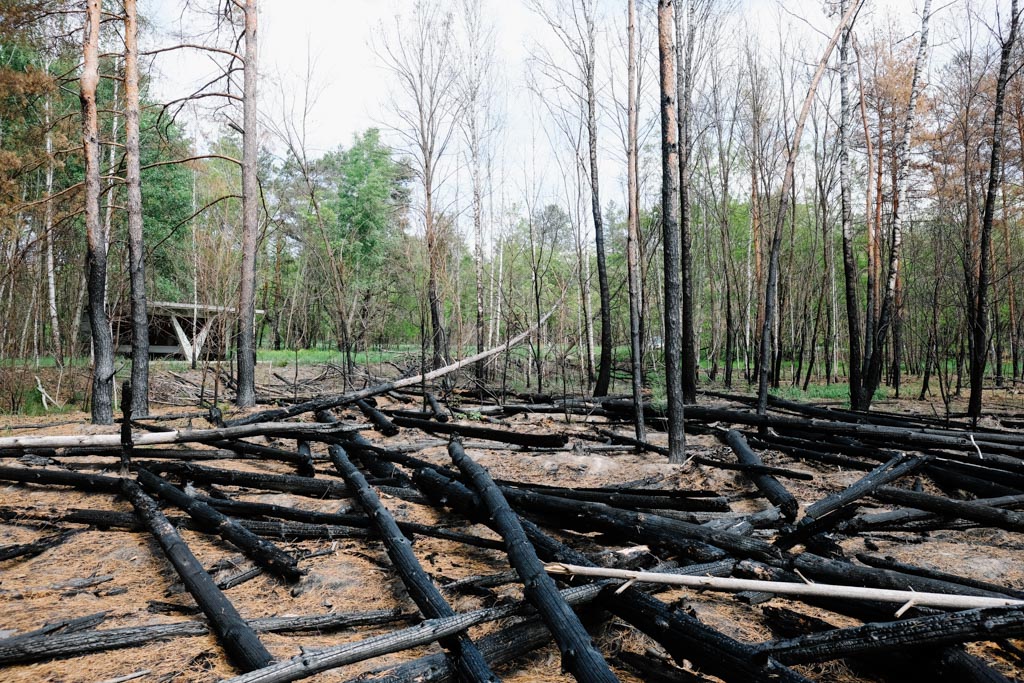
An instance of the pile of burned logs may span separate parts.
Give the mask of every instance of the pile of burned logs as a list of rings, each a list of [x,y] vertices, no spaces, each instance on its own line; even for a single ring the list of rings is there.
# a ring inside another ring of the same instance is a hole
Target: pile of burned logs
[[[1024,435],[1007,429],[881,412],[862,413],[774,400],[767,415],[758,415],[744,397],[719,395],[686,409],[687,431],[717,437],[722,448],[696,449],[688,467],[736,470],[747,491],[728,496],[716,491],[636,485],[572,488],[497,479],[472,456],[480,450],[666,453],[664,447],[624,435],[636,412],[628,399],[600,401],[538,397],[513,401],[461,396],[458,402],[384,386],[288,405],[225,420],[218,411],[169,416],[209,420],[209,429],[171,429],[160,417],[123,418],[121,433],[98,435],[29,435],[0,437],[2,486],[61,487],[122,496],[134,513],[95,508],[53,511],[0,505],[3,524],[46,525],[37,541],[0,547],[3,564],[53,552],[82,529],[131,529],[151,534],[206,618],[130,628],[100,628],[104,613],[56,622],[0,640],[0,667],[132,647],[152,641],[213,633],[239,674],[233,681],[288,681],[436,641],[443,652],[377,671],[366,680],[497,680],[495,668],[553,640],[561,654],[561,667],[580,681],[616,681],[624,670],[644,680],[814,681],[813,664],[843,659],[890,680],[1002,681],[1014,665],[1024,672],[1024,653],[1011,639],[1024,637],[1024,591],[967,576],[849,550],[853,538],[869,549],[880,533],[912,538],[931,532],[989,527],[1007,531],[1007,543],[1018,543],[1024,519]],[[415,609],[246,619],[227,596],[226,590],[263,572],[288,585],[303,582],[305,557],[281,547],[293,539],[358,539],[383,546]],[[669,585],[730,593],[774,632],[776,638],[758,643],[736,639],[657,595]],[[506,554],[510,571],[441,585],[425,570],[412,545],[422,535]],[[273,658],[259,634],[305,632],[397,623],[401,626],[344,644],[298,650],[292,658]],[[180,535],[182,527],[218,537],[253,561],[254,568],[218,583]],[[380,500],[384,495],[491,528],[501,539],[398,519]],[[591,636],[613,615],[661,646],[646,653],[610,652]],[[512,581],[522,585],[523,602],[458,612],[449,599],[465,584],[480,592]],[[353,511],[329,513],[238,499],[229,492],[282,492],[319,499],[351,499]],[[551,413],[575,430],[516,431],[505,418],[522,413]],[[807,483],[838,469],[863,472],[851,485],[807,497]],[[276,460],[293,474],[259,473],[231,466],[244,460]],[[443,465],[418,457],[418,450],[444,443],[451,461]],[[469,628],[500,619],[506,625],[484,637],[470,638]],[[834,615],[843,626],[800,612],[801,603]],[[646,405],[643,418],[655,429],[665,426],[663,415]],[[736,512],[735,501],[764,498],[756,512]],[[405,405],[386,410],[373,397],[387,393]],[[786,596],[793,608],[764,605],[775,596]],[[964,645],[989,642],[984,658]],[[593,552],[595,539],[607,550]]]

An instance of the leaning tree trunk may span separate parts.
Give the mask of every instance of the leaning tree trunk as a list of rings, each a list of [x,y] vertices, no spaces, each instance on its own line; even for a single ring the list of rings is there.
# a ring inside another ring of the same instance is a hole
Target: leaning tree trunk
[[[125,114],[127,196],[128,203],[129,261],[132,330],[131,413],[137,416],[149,415],[148,397],[149,389],[149,342],[145,277],[141,184],[140,176],[139,87],[136,0],[124,0],[125,48]]]
[[[681,299],[682,292],[679,220],[679,153],[676,100],[673,4],[671,0],[658,0],[658,30],[661,100],[662,163],[663,180],[662,193],[664,276],[664,315],[663,346],[665,357],[665,377],[668,409],[669,463],[682,463],[685,459],[684,400],[681,363],[683,354],[682,343]]]
[[[988,289],[990,284],[991,256],[991,238],[999,176],[1004,106],[1011,56],[1019,21],[1017,0],[1011,0],[1010,25],[1008,38],[1002,43],[1000,65],[996,84],[991,151],[987,190],[980,234],[980,261],[975,304],[971,308],[970,330],[972,339],[968,414],[975,423],[980,417],[982,402],[983,381],[988,348]]]
[[[87,262],[89,313],[94,355],[92,393],[92,421],[96,424],[111,424],[113,420],[113,344],[106,310],[105,291],[107,259],[106,242],[101,228],[99,199],[100,191],[98,116],[96,98],[99,75],[99,40],[101,0],[87,0],[83,39],[84,62],[80,83],[85,174],[85,221],[87,236]]]
[[[246,0],[244,9],[245,25],[245,59],[243,93],[243,144],[242,189],[243,200],[242,215],[242,263],[238,315],[237,360],[238,385],[236,403],[239,407],[252,407],[255,403],[255,271],[258,234],[258,204],[260,191],[257,178],[258,149],[257,94],[258,62],[257,41],[257,9],[256,0]]]
[[[767,410],[769,369],[772,363],[771,356],[772,334],[777,313],[776,293],[778,288],[779,262],[783,230],[789,207],[794,180],[795,164],[799,151],[802,134],[817,89],[829,59],[842,33],[851,22],[864,1],[858,0],[843,14],[818,64],[796,123],[786,165],[770,253],[764,303],[765,311],[764,321],[761,331],[759,369],[758,414],[764,415]]]

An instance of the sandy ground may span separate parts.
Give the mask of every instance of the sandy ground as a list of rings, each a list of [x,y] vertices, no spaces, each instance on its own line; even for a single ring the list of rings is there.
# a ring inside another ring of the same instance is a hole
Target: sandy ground
[[[154,540],[145,532],[101,530],[37,519],[0,523],[0,546],[29,542],[63,529],[80,530],[61,545],[33,558],[0,562],[0,637],[42,628],[48,622],[106,611],[103,629],[200,619],[191,614],[194,604]],[[627,451],[593,452],[587,449],[596,442],[579,437],[605,425],[603,420],[519,414],[503,425],[523,431],[560,432],[571,436],[567,450],[532,452],[479,448],[467,450],[497,478],[574,487],[594,487],[643,481],[648,488],[704,488],[728,497],[734,512],[753,512],[768,506],[742,474],[701,465],[669,466],[661,456]],[[331,553],[299,562],[306,575],[292,587],[263,574],[225,592],[245,618],[400,608],[415,611],[379,542],[354,539],[278,542],[284,549],[298,553],[329,549]],[[3,681],[103,682],[144,670],[138,681],[211,681],[236,674],[213,636],[189,636],[127,649],[6,668],[0,675]],[[1024,590],[1020,536],[997,530],[874,535],[875,553]],[[730,596],[675,590],[662,593],[660,599],[689,609],[706,623],[748,643],[772,638],[759,606],[751,607]],[[438,584],[510,569],[504,553],[418,536],[413,551]],[[131,512],[131,506],[119,496],[32,485],[0,484],[0,505],[56,514],[73,507]],[[856,481],[862,473],[804,463],[767,451],[765,463],[813,472],[814,482],[786,481],[803,506]],[[261,638],[275,658],[288,658],[308,649],[361,639],[398,628],[395,624],[325,633],[265,634]],[[183,536],[205,567],[228,566],[214,574],[219,579],[252,566],[234,547],[208,535],[184,529]],[[573,680],[561,672],[557,650],[549,646],[499,671],[506,682]],[[455,516],[385,495],[381,498],[397,519],[445,526],[490,538],[498,538],[487,528],[468,524]],[[594,634],[598,643],[609,656],[620,650],[660,653],[660,647],[614,618]],[[286,494],[256,493],[233,487],[219,487],[236,498],[330,512],[351,510],[355,501],[318,499]],[[320,675],[312,680],[339,681],[439,650],[435,645],[367,661]],[[52,418],[18,418],[2,424],[21,426],[58,420],[70,423],[45,429],[46,433],[92,433],[115,430],[87,426],[85,414],[73,414]],[[839,662],[799,669],[813,679],[824,681],[881,681]],[[456,610],[467,610],[522,597],[515,584],[494,589],[494,598],[455,596],[450,599]],[[293,471],[284,463],[246,460],[220,461],[210,465],[286,474]],[[689,452],[731,460],[728,449],[711,437],[691,436]],[[1004,674],[1024,677],[1024,671],[993,648],[969,646]],[[777,598],[766,605],[788,607],[844,626],[857,622]],[[388,440],[373,432],[367,437],[396,446],[434,438],[406,430]],[[116,460],[93,457],[73,460],[116,475]],[[438,463],[449,463],[441,444],[418,451],[417,456]],[[189,386],[190,380],[162,375],[158,387]],[[171,426],[207,426],[200,417],[171,420]],[[844,543],[848,555],[865,550],[861,539]],[[502,626],[491,624],[475,628],[469,633],[476,638]],[[317,476],[334,477],[328,462],[320,461]],[[154,413],[183,413],[182,407],[164,406]],[[13,432],[0,430],[0,435],[40,433],[20,428]],[[654,431],[649,440],[664,445],[665,435]],[[640,680],[618,668],[622,681]],[[362,419],[352,411],[342,413],[342,419]],[[82,588],[83,579],[104,580]],[[276,446],[293,449],[292,442],[274,442]],[[573,544],[587,541],[574,535]]]

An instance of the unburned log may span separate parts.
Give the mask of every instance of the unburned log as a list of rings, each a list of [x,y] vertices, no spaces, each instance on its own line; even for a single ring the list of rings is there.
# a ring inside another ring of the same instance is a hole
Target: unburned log
[[[607,578],[618,578],[628,581],[656,582],[689,587],[704,590],[714,590],[730,592],[749,591],[759,591],[788,595],[856,599],[959,609],[1005,606],[1024,607],[1024,601],[1002,598],[892,590],[816,583],[795,583],[727,578],[694,576],[581,566],[562,563],[550,563],[545,568],[548,573],[570,576],[587,576]]]

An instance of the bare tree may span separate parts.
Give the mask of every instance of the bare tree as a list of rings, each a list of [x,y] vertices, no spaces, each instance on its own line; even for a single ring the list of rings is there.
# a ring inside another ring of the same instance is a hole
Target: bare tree
[[[125,130],[125,138],[128,228],[129,236],[129,266],[131,297],[132,345],[131,396],[131,411],[134,416],[148,416],[149,372],[149,338],[144,257],[142,204],[140,175],[139,82],[137,36],[138,30],[136,0],[124,0],[124,28]]]
[[[422,184],[424,193],[422,212],[428,260],[427,292],[431,329],[432,367],[437,368],[445,364],[448,356],[447,341],[438,283],[446,261],[447,252],[437,214],[438,191],[444,178],[440,166],[455,132],[460,107],[452,35],[452,15],[434,0],[423,0],[416,3],[409,24],[397,24],[395,33],[384,37],[381,54],[388,67],[397,78],[401,89],[409,101],[407,106],[395,104],[395,113],[404,126],[397,131],[413,153],[413,166]]]
[[[485,349],[484,284],[484,202],[485,149],[492,122],[490,113],[494,72],[494,29],[484,21],[481,0],[462,0],[462,13],[465,29],[465,63],[461,80],[463,104],[462,123],[469,160],[472,194],[472,212],[474,243],[474,268],[476,295],[475,339],[478,354]],[[482,383],[485,378],[485,362],[476,365],[476,379]]]
[[[853,4],[844,12],[818,64],[810,83],[793,132],[781,190],[771,246],[764,302],[765,312],[764,322],[761,330],[758,395],[758,414],[765,414],[767,410],[768,390],[768,377],[771,364],[772,335],[776,330],[777,303],[776,299],[779,277],[779,262],[784,225],[787,220],[793,191],[795,166],[803,130],[818,87],[831,55],[843,32],[853,21],[864,0],[855,0]]]
[[[972,341],[971,348],[970,389],[968,413],[976,423],[981,413],[984,372],[989,349],[988,322],[988,300],[992,266],[991,259],[991,238],[1001,163],[1003,117],[1007,83],[1010,76],[1011,57],[1018,30],[1019,16],[1017,0],[1011,0],[1009,32],[1005,39],[1001,40],[999,68],[995,88],[993,123],[988,179],[979,240],[980,260],[976,286],[973,299],[968,299],[968,322]]]
[[[894,185],[892,192],[894,197],[890,248],[886,288],[882,298],[879,312],[872,325],[870,345],[863,355],[862,386],[855,402],[851,386],[851,404],[866,411],[881,380],[884,357],[884,343],[895,315],[897,285],[900,273],[904,213],[906,209],[906,180],[909,164],[908,160],[913,123],[921,88],[921,75],[927,58],[928,44],[928,28],[931,0],[925,0],[922,12],[921,34],[911,82],[909,99],[904,117],[901,136],[894,151]],[[880,229],[880,221],[876,220],[876,231]]]
[[[674,0],[659,0],[658,7],[659,52],[661,101],[662,211],[664,270],[664,315],[663,346],[665,357],[665,377],[668,408],[669,463],[680,464],[685,461],[684,400],[681,363],[683,355],[682,342],[681,297],[682,293],[679,218],[679,151],[677,118],[674,31]]]
[[[646,439],[643,406],[643,392],[641,310],[642,284],[640,271],[639,192],[638,180],[639,170],[637,147],[638,141],[638,114],[637,110],[638,90],[638,68],[636,42],[636,0],[629,0],[627,20],[628,45],[627,68],[628,72],[627,85],[627,132],[626,137],[627,167],[627,258],[630,325],[630,342],[632,373],[632,391],[635,408],[635,431],[637,439],[642,441]]]
[[[255,364],[256,360],[255,331],[256,253],[259,234],[259,204],[260,190],[257,177],[258,153],[258,105],[257,94],[258,72],[257,30],[258,14],[256,0],[245,0],[244,18],[245,65],[244,72],[243,95],[242,223],[242,260],[238,315],[237,360],[237,375],[238,385],[236,403],[239,407],[252,407],[255,403]]]
[[[600,334],[600,352],[597,376],[593,392],[595,396],[607,395],[610,383],[613,345],[612,339],[611,298],[607,269],[604,230],[599,189],[596,65],[596,3],[592,0],[574,0],[556,3],[557,10],[549,10],[541,0],[531,0],[531,6],[544,19],[573,60],[573,70],[569,70],[548,54],[543,57],[542,69],[552,80],[561,84],[579,100],[581,108],[585,113],[587,140],[587,161],[590,185],[591,211],[595,233],[595,248],[597,261],[601,327]]]

